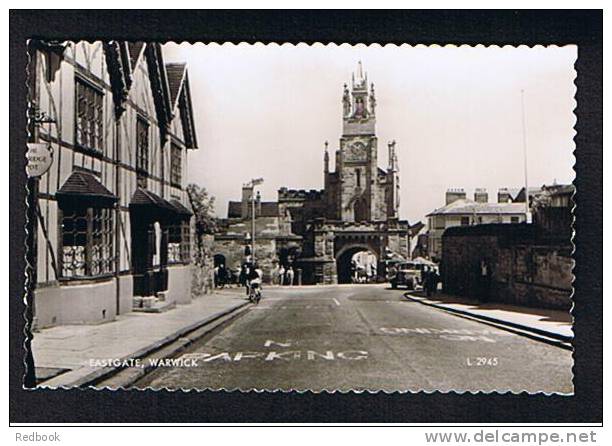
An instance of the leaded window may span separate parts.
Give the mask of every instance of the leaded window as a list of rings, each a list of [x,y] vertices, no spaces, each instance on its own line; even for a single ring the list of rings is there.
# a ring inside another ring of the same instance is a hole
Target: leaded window
[[[190,263],[190,228],[189,221],[181,221],[183,222],[178,222],[169,226],[168,255],[168,263]]]
[[[173,186],[181,187],[182,177],[182,152],[181,147],[175,144],[171,144],[171,164],[170,181]]]
[[[86,207],[73,206],[61,211],[61,240],[62,244],[61,271],[61,278],[83,278],[101,276],[112,273],[114,264],[113,241],[113,208]]]
[[[139,116],[137,119],[136,138],[136,160],[137,182],[139,187],[146,188],[147,186],[147,180],[149,168],[149,126],[147,121],[143,118]]]
[[[76,83],[76,120],[75,125],[76,145],[83,148],[98,151],[102,151],[103,143],[103,95],[101,91],[81,79],[77,78]]]

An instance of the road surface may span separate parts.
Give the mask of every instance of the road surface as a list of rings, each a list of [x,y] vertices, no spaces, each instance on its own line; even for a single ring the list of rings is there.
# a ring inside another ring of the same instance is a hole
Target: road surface
[[[338,285],[334,286],[266,288],[261,302],[218,332],[197,342],[177,357],[173,364],[165,364],[135,383],[136,387],[199,389],[334,390],[439,391],[515,391],[572,393],[572,355],[569,351],[404,299],[402,290],[392,290],[382,285]]]

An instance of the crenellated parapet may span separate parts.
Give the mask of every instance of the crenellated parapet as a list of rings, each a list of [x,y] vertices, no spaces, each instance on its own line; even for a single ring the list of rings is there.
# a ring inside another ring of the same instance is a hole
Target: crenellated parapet
[[[278,201],[303,201],[322,200],[324,195],[324,190],[310,189],[311,190],[301,189],[290,189],[283,187],[278,190]]]

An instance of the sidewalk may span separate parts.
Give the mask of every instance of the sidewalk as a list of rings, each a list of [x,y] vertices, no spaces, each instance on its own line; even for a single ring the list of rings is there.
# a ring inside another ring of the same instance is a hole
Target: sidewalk
[[[571,314],[567,311],[536,308],[492,302],[486,303],[481,303],[477,301],[439,293],[428,298],[421,292],[409,292],[404,295],[410,299],[427,305],[490,322],[496,323],[535,333],[565,342],[569,342],[573,339],[572,322]]]
[[[189,305],[180,305],[173,309],[163,313],[141,313],[133,312],[118,316],[115,321],[96,325],[70,325],[48,328],[35,333],[32,346],[38,379],[50,377],[40,385],[44,387],[78,386],[108,371],[109,367],[100,365],[103,361],[114,360],[135,359],[175,339],[196,328],[248,304],[240,289],[219,290],[213,294],[197,297]]]

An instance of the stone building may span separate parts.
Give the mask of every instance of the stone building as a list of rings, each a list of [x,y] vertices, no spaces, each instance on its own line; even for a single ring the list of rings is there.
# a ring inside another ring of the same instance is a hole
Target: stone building
[[[192,231],[185,186],[188,152],[197,148],[188,74],[185,64],[165,64],[160,44],[132,42],[71,42],[58,44],[30,41],[29,75],[30,143],[46,144],[53,149],[53,162],[49,170],[36,181],[36,247],[35,320],[39,328],[60,324],[96,323],[114,319],[117,315],[131,311],[166,307],[190,301]]]
[[[229,201],[227,219],[219,220],[219,229],[214,238],[214,249],[215,265],[222,265],[236,272],[245,261],[250,261],[249,253],[253,244],[252,240],[253,204],[255,213],[255,252],[257,261],[264,272],[266,282],[271,282],[272,273],[277,266],[293,264],[294,260],[300,253],[302,237],[292,232],[290,217],[277,202],[266,202],[261,200],[261,196],[257,193],[254,202],[251,198],[253,193],[253,187],[245,183],[242,189],[242,196],[241,201]]]
[[[444,232],[442,256],[440,269],[445,292],[470,298],[530,306],[554,308],[568,310],[571,304],[573,260],[571,256],[572,202],[573,186],[544,186],[533,208],[534,224],[488,224],[450,228]],[[486,265],[487,276],[483,276],[481,266],[483,261]],[[483,293],[483,280],[488,282],[486,286],[487,297]]]
[[[378,139],[376,133],[376,99],[374,85],[369,83],[359,62],[357,72],[353,74],[350,86],[344,85],[343,95],[342,132],[335,155],[335,169],[330,171],[329,143],[325,142],[324,161],[324,189],[311,191],[282,188],[278,190],[278,201],[271,203],[261,203],[260,227],[261,237],[256,233],[257,246],[268,235],[270,242],[267,249],[271,258],[265,261],[271,265],[275,263],[285,264],[289,258],[302,275],[303,284],[349,282],[351,257],[358,252],[369,251],[377,257],[379,275],[385,274],[384,261],[391,254],[409,258],[411,228],[408,222],[399,219],[399,173],[395,141],[388,143],[388,165],[386,169],[378,167]],[[227,228],[215,238],[220,241],[218,251],[225,253],[238,252],[236,244],[243,240],[246,229],[239,231],[237,225],[247,225],[248,204],[243,197],[242,203],[230,203]],[[228,240],[234,236],[234,245]]]

